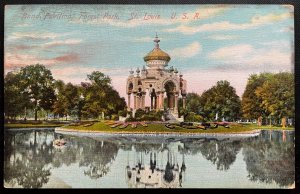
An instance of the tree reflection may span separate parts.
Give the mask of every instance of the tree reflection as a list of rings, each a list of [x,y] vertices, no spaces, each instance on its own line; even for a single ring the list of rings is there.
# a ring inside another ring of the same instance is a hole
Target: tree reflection
[[[279,143],[282,138],[282,133],[268,132],[270,134],[263,134],[254,141],[249,141],[244,143],[243,153],[245,162],[247,166],[248,176],[251,181],[257,181],[261,182],[270,183],[274,181],[281,186],[287,186],[293,184],[295,180],[295,160],[294,145],[293,141],[287,141]]]
[[[214,164],[216,165],[218,170],[228,170],[230,166],[231,165],[235,162],[236,158],[236,156],[240,150],[241,149],[241,145],[240,141],[205,141],[207,142],[203,142],[202,146],[200,146],[200,151],[205,158],[210,161]]]
[[[109,172],[110,166],[115,159],[117,155],[118,150],[118,146],[115,144],[111,142],[103,142],[95,141],[95,140],[88,144],[90,145],[85,145],[83,148],[82,152],[82,156],[80,157],[79,166],[84,166],[88,167],[88,170],[84,170],[84,174],[88,176],[92,179],[97,179],[104,176],[105,175]]]
[[[240,141],[233,141],[228,139],[220,140],[214,139],[202,138],[197,140],[189,142],[184,144],[184,148],[178,150],[182,153],[188,154],[188,153],[192,154],[196,154],[200,152],[203,156],[206,159],[210,161],[215,165],[216,165],[218,170],[228,170],[233,163],[235,162],[236,158],[236,156],[240,150],[242,146]]]
[[[48,182],[50,174],[50,167],[46,166],[51,162],[52,154],[52,144],[47,144],[45,139],[41,140],[41,138],[37,144],[37,132],[39,136],[43,138],[44,134],[40,132],[35,131],[30,134],[27,134],[21,137],[13,133],[11,134],[6,134],[5,139],[6,153],[5,156],[5,181],[13,185],[16,183],[21,186],[25,188],[40,188],[44,184]],[[22,141],[18,141],[19,138],[22,139]],[[11,153],[7,152],[7,151],[11,150]]]

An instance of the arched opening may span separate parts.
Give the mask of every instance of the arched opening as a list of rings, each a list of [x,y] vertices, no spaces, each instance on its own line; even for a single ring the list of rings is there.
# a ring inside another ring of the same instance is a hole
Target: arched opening
[[[138,80],[138,85],[142,85],[142,84],[141,80]]]
[[[152,110],[156,108],[157,107],[156,102],[157,104],[156,99],[156,93],[154,88],[150,90],[150,110]]]
[[[128,86],[128,93],[131,93],[133,89],[133,83],[131,81]]]
[[[169,81],[167,82],[166,82],[164,86],[167,98],[166,108],[169,109],[174,109],[175,101],[175,93],[176,87],[174,83],[175,82]]]

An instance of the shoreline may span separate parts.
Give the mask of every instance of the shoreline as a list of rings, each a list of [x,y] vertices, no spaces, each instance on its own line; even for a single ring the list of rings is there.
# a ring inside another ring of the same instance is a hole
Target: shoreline
[[[146,132],[148,133],[142,132],[127,132],[117,131],[113,132],[101,131],[83,130],[79,130],[68,128],[68,129],[60,127],[56,127],[54,132],[59,132],[75,134],[89,134],[108,135],[141,135],[146,136],[161,135],[165,136],[166,135],[170,135],[189,136],[237,136],[248,136],[246,137],[253,136],[258,136],[261,131],[261,129],[255,129],[250,131],[238,132],[221,133],[215,132],[206,133],[200,132],[202,133],[192,132]]]

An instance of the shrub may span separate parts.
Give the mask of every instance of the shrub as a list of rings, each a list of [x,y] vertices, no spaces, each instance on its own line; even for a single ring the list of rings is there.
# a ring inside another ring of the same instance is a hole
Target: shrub
[[[117,121],[119,119],[119,115],[115,114],[112,114],[111,116],[111,120],[113,120]]]
[[[204,121],[203,117],[194,113],[195,112],[189,112],[187,116],[185,117],[185,121],[194,122],[200,122]]]
[[[118,115],[124,117],[128,116],[127,115],[127,111],[125,110],[120,110],[119,112],[118,110]]]

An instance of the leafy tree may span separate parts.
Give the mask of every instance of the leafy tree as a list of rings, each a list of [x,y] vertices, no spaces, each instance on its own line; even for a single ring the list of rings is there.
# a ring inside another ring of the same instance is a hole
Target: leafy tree
[[[193,112],[198,114],[200,113],[201,103],[201,99],[200,95],[199,95],[196,93],[188,93],[186,98],[187,104],[186,103],[186,108],[189,112]]]
[[[89,117],[98,118],[103,111],[106,115],[117,114],[119,110],[124,110],[126,106],[125,99],[120,97],[118,92],[111,86],[111,79],[107,76],[100,72],[95,71],[87,76],[91,83],[81,83],[84,100],[84,104],[82,108],[82,113],[85,117]]]
[[[65,87],[65,83],[61,80],[56,80],[54,84],[55,91],[56,95],[56,101],[54,103],[53,107],[53,111],[54,115],[58,115],[60,117],[65,117],[63,116],[67,115],[67,102],[66,98],[64,94]]]
[[[31,65],[24,67],[21,68],[20,73],[21,86],[30,99],[30,103],[33,105],[35,113],[35,120],[37,120],[37,113],[40,108],[49,109],[49,104],[53,102],[52,100],[47,100],[48,96],[49,98],[49,92],[50,94],[54,93],[53,88],[54,79],[53,79],[51,71],[45,68],[44,66],[40,64],[35,64],[37,65]]]
[[[4,112],[6,117],[9,118],[14,118],[18,115],[25,112],[26,111],[26,107],[29,108],[28,105],[30,102],[29,96],[24,90],[24,89],[21,84],[21,78],[19,73],[17,72],[9,72],[5,75],[4,82]],[[25,116],[26,118],[26,113]]]
[[[266,116],[267,112],[261,107],[262,99],[260,96],[256,95],[255,90],[256,92],[257,88],[262,86],[266,80],[267,80],[273,75],[270,73],[262,73],[258,75],[256,74],[250,75],[244,92],[242,96],[242,103],[241,101],[243,115],[245,118],[252,119],[256,119],[261,116]]]
[[[293,117],[295,112],[294,85],[294,78],[292,73],[284,72],[273,75],[270,79],[265,81],[263,85],[259,87],[255,90],[255,94],[263,100],[259,106],[269,113],[269,115],[278,119],[283,118],[289,117]]]
[[[210,119],[214,119],[215,115],[218,114],[220,118],[224,118],[227,120],[234,120],[240,117],[240,112],[241,104],[239,96],[236,94],[236,90],[232,87],[228,81],[218,81],[217,84],[208,90],[203,92],[201,96],[201,103],[202,111],[204,116]]]
[[[74,115],[78,116],[78,106],[80,98],[79,88],[76,86],[70,83],[68,83],[65,87],[64,94],[66,102],[66,109],[67,115]],[[67,120],[67,117],[66,118]]]

